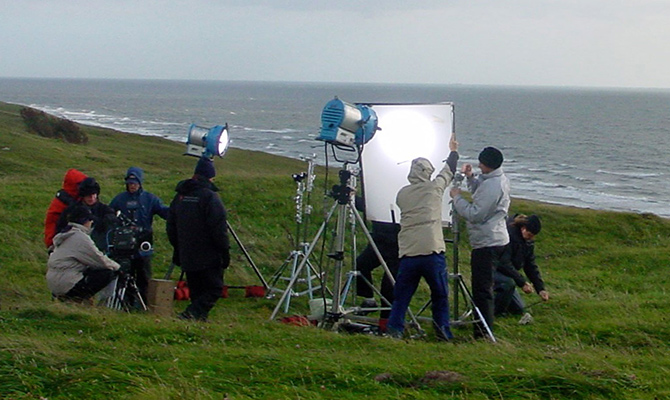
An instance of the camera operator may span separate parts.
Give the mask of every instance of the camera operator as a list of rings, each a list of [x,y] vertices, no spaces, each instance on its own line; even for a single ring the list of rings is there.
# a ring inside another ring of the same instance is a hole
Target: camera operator
[[[396,197],[396,202],[401,212],[401,229],[398,235],[400,263],[394,291],[394,300],[387,328],[390,335],[394,337],[401,337],[404,330],[405,314],[419,283],[420,278],[424,277],[430,288],[433,323],[439,340],[451,340],[453,336],[450,329],[446,261],[444,254],[445,250],[442,223],[442,206],[444,191],[452,180],[458,158],[458,144],[452,134],[449,145],[451,151],[446,163],[435,179],[431,180],[432,174],[435,170],[430,161],[424,158],[413,159],[408,177],[410,184],[401,188]]]
[[[499,262],[503,254],[505,247],[509,242],[509,237],[506,226],[506,218],[510,203],[510,184],[501,167],[503,160],[503,153],[493,147],[486,147],[479,154],[479,164],[482,174],[478,176],[474,175],[471,164],[465,164],[462,172],[466,175],[468,187],[472,195],[472,203],[462,197],[460,188],[453,187],[450,191],[455,211],[466,220],[471,244],[472,293],[474,302],[482,314],[489,328],[493,329],[494,316],[493,285],[494,266]],[[479,323],[474,326],[474,334],[475,338],[485,337],[486,331],[483,324]]]
[[[507,227],[511,242],[506,246],[503,258],[494,275],[495,309],[495,316],[509,314],[520,315],[524,313],[525,305],[515,286],[520,287],[524,293],[532,293],[533,287],[543,301],[549,301],[549,294],[546,290],[538,267],[535,262],[534,245],[534,239],[541,229],[541,220],[535,215],[527,216],[520,213],[509,218],[507,222]],[[518,272],[522,269],[532,285]]]
[[[153,234],[152,230],[153,216],[157,215],[163,219],[167,219],[169,207],[163,204],[162,200],[155,195],[143,189],[144,171],[137,167],[130,167],[127,171],[125,178],[126,191],[119,194],[112,199],[110,205],[114,210],[119,211],[140,228],[144,236],[138,241],[143,242],[147,242],[153,245]],[[146,302],[148,285],[151,278],[151,255],[134,257],[131,263],[131,272],[135,278],[141,296]]]
[[[223,288],[223,271],[229,266],[230,260],[226,213],[223,203],[217,193],[218,189],[212,181],[216,174],[213,162],[205,156],[198,161],[192,178],[178,183],[175,189],[177,193],[171,203],[167,225],[167,235],[174,249],[173,263],[181,267],[185,273],[190,291],[191,302],[179,318],[189,320],[207,321],[209,313],[221,296]]]
[[[71,300],[80,302],[90,298],[109,284],[115,277],[119,264],[104,255],[95,245],[90,236],[93,216],[87,206],[78,204],[71,209],[68,215],[68,225],[54,237],[54,250],[49,257],[46,278],[48,287],[54,296],[63,300]]]
[[[91,177],[86,177],[78,186],[78,194],[79,200],[75,203],[67,208],[61,215],[57,223],[57,231],[59,232],[66,227],[68,222],[67,217],[73,208],[79,205],[83,205],[89,208],[92,214],[93,220],[93,224],[92,231],[90,235],[99,250],[106,252],[108,247],[107,240],[107,233],[115,226],[117,221],[115,211],[109,206],[99,201],[100,186],[96,180]]]

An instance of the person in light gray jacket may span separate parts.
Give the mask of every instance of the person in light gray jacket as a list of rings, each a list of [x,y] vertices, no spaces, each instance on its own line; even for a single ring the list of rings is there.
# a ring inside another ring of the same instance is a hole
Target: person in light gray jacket
[[[475,176],[470,165],[466,163],[463,167],[463,173],[467,176],[468,187],[472,195],[472,202],[468,201],[461,196],[460,188],[454,187],[450,191],[455,211],[466,220],[471,244],[472,292],[474,302],[482,314],[489,328],[493,329],[494,315],[493,285],[494,265],[498,263],[504,252],[505,247],[509,242],[509,237],[506,225],[506,220],[510,203],[510,184],[502,169],[503,155],[499,150],[493,147],[485,147],[479,155],[479,164],[482,174]],[[474,334],[476,338],[485,336],[487,333],[483,324],[475,324]]]
[[[56,298],[80,302],[90,298],[109,284],[116,277],[116,271],[120,268],[119,264],[104,255],[96,246],[90,236],[92,225],[93,217],[88,207],[80,204],[73,207],[68,216],[68,225],[54,237],[54,250],[49,257],[47,265],[48,269],[46,275],[47,284],[49,289]]]

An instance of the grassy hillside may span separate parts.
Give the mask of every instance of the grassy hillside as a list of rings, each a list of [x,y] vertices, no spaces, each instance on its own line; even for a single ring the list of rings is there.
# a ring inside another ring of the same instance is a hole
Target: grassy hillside
[[[47,256],[42,242],[43,216],[67,169],[74,167],[98,179],[102,187],[101,199],[106,202],[123,189],[123,175],[129,166],[141,166],[146,172],[145,188],[169,203],[176,182],[190,176],[196,159],[182,156],[184,146],[167,140],[84,127],[90,143],[78,146],[28,133],[19,116],[19,106],[0,104],[0,383],[0,399],[357,399],[361,398],[390,399],[637,399],[670,398],[669,311],[670,222],[657,216],[584,210],[514,199],[511,211],[541,214],[545,226],[537,241],[537,256],[552,300],[532,307],[535,323],[521,326],[514,317],[496,320],[497,344],[470,340],[470,328],[456,329],[454,343],[438,343],[431,337],[403,342],[369,335],[340,334],[312,327],[296,327],[268,320],[277,300],[244,297],[238,290],[217,304],[208,324],[190,323],[143,313],[125,314],[103,308],[52,302],[44,280]],[[305,170],[305,163],[261,153],[231,149],[223,159],[216,159],[217,180],[231,223],[268,279],[292,249],[295,186],[289,174]],[[226,279],[228,285],[255,285],[258,281],[237,247]],[[154,275],[161,277],[168,268],[171,250],[164,234],[165,222],[158,219],[154,225],[157,233]],[[469,248],[462,240],[460,267],[468,280]],[[304,311],[304,297],[293,300],[297,311]],[[323,184],[324,170],[317,171],[317,187]],[[312,204],[320,209],[321,197],[319,190]],[[538,298],[534,295],[525,297],[530,304]]]

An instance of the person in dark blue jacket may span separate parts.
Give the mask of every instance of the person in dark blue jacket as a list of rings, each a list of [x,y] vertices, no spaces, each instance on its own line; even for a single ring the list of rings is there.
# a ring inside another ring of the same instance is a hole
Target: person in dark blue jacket
[[[143,189],[144,174],[143,170],[137,167],[130,167],[127,171],[125,178],[126,191],[119,194],[113,198],[109,205],[115,210],[120,212],[134,222],[138,227],[142,228],[142,242],[147,241],[153,245],[153,232],[152,228],[153,218],[156,214],[163,219],[167,219],[169,207],[165,205],[159,197]],[[131,272],[135,276],[138,288],[142,297],[146,302],[148,285],[151,278],[151,256],[145,256],[139,255],[131,261]]]
[[[181,267],[185,273],[190,292],[191,302],[179,318],[189,320],[207,321],[209,313],[223,293],[223,270],[229,266],[230,260],[226,209],[217,193],[218,189],[212,181],[215,176],[215,169],[212,161],[204,156],[198,162],[192,178],[179,182],[176,187],[176,194],[171,203],[167,225],[167,235],[174,249],[173,263]]]

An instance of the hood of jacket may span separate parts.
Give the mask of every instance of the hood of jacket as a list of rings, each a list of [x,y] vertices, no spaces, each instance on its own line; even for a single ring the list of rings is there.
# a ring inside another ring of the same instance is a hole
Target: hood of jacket
[[[81,172],[76,169],[69,169],[66,173],[63,180],[63,184],[62,188],[71,196],[78,199],[79,185],[88,176]]]
[[[144,173],[142,169],[138,167],[130,167],[128,169],[124,179],[128,179],[132,174],[136,177],[140,184],[140,186],[142,186],[144,181]]]
[[[185,195],[190,193],[198,189],[202,188],[206,188],[211,190],[215,192],[219,190],[213,183],[203,178],[197,178],[196,177],[181,181],[176,185],[175,191],[180,194]]]
[[[432,164],[428,159],[420,157],[413,160],[411,166],[410,171],[408,175],[408,181],[413,184],[417,183],[430,181],[433,173],[435,169]]]
[[[65,241],[69,238],[74,235],[78,232],[82,232],[90,236],[91,229],[83,225],[75,223],[70,222],[67,227],[63,229],[63,230],[54,237],[53,242],[55,246],[59,246]]]

